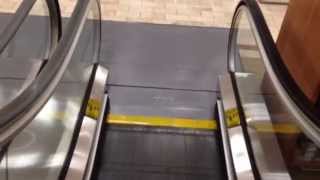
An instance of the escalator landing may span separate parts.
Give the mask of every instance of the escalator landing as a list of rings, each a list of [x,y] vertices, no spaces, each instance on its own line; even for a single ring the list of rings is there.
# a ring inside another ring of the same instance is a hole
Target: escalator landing
[[[100,149],[101,153],[99,169],[97,175],[97,179],[124,180],[178,179],[183,180],[195,179],[200,180],[216,180],[226,179],[223,161],[223,155],[220,150],[220,140],[216,128],[216,123],[213,119],[215,103],[217,96],[217,76],[226,69],[226,44],[228,29],[218,28],[203,28],[145,24],[139,23],[102,22],[102,33],[104,37],[102,41],[102,64],[110,70],[110,78],[107,85],[110,99],[110,113],[104,133],[103,145]]]

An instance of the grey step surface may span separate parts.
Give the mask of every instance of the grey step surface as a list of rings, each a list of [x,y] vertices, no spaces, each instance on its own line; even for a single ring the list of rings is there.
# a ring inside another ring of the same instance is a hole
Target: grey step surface
[[[47,47],[47,43],[49,40],[49,21],[48,17],[40,16],[28,15],[15,35],[8,45],[5,52],[0,56],[5,57],[23,57],[28,59],[32,58],[39,59],[43,59]],[[1,22],[0,31],[0,35],[4,30],[9,23],[13,16],[13,14],[0,13],[0,24]]]
[[[102,155],[102,162],[99,173],[98,179],[119,179],[123,180],[130,179],[180,179],[221,180],[225,179],[225,176],[222,162],[223,158],[220,152],[218,142],[218,138],[216,132],[198,133],[182,133],[179,131],[168,133],[162,131],[158,131],[157,128],[147,128],[147,130],[142,129],[126,128],[121,127],[115,128],[110,127],[105,133],[105,144]]]
[[[227,41],[229,29],[223,28],[217,28],[191,27],[171,25],[161,25],[138,23],[128,23],[103,21],[102,26],[102,43],[101,60],[103,65],[110,69],[110,78],[108,82],[110,84],[150,87],[170,88],[179,89],[217,91],[217,76],[227,71]]]

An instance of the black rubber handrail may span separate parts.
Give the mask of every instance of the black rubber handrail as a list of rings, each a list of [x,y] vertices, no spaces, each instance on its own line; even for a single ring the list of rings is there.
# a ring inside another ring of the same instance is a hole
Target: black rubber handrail
[[[50,22],[50,45],[48,49],[47,58],[51,55],[57,46],[58,43],[62,35],[62,20],[59,3],[58,0],[46,0],[47,6],[48,6]]]
[[[18,96],[12,101],[1,109],[0,110],[0,146],[10,141],[35,117],[51,96],[61,79],[69,63],[83,28],[86,17],[90,7],[90,2],[93,0],[81,0],[83,1],[78,1],[63,35],[58,45],[46,64],[33,82]]]
[[[268,61],[270,63],[272,71],[275,75],[281,86],[285,92],[281,92],[288,96],[287,100],[291,102],[292,100],[293,105],[297,107],[296,111],[302,113],[297,122],[297,123],[310,139],[311,138],[319,147],[320,143],[320,112],[315,106],[307,97],[303,92],[294,79],[291,75],[279,53],[265,20],[263,15],[256,1],[254,0],[241,0],[237,7],[237,11],[240,7],[245,6],[248,10],[251,15],[254,24],[260,39]],[[235,29],[232,27],[230,33],[228,50],[230,50],[233,42],[232,42]],[[231,60],[230,53],[228,53],[228,61]],[[231,72],[234,70],[229,65],[229,70]],[[234,26],[236,16],[234,17],[233,26]]]
[[[0,36],[0,53],[2,53],[10,42],[14,37],[21,26],[27,17],[29,13],[34,5],[36,1],[37,0],[23,0],[10,21],[3,31]],[[48,57],[50,53],[52,53],[56,46],[61,36],[62,29],[61,22],[61,18],[59,5],[57,1],[58,0],[46,0],[46,3],[49,11],[50,25],[50,46],[49,44],[46,54]]]

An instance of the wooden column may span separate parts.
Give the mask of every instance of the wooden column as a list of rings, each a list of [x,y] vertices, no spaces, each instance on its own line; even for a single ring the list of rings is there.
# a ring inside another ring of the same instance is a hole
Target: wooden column
[[[320,0],[291,0],[288,6],[288,10],[284,19],[277,42],[278,49],[290,72],[298,84],[311,101],[315,103],[319,100],[320,90]]]

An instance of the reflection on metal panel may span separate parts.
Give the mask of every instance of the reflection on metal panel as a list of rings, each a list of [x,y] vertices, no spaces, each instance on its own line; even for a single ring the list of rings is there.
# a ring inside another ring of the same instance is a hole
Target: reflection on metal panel
[[[302,111],[297,105],[293,98],[300,98],[294,94],[290,97],[288,93],[289,83],[280,83],[281,75],[276,74],[270,63],[276,59],[269,59],[257,28],[258,23],[254,21],[251,13],[244,5],[238,9],[238,12],[235,17],[233,40],[231,40],[232,52],[236,58],[234,64],[242,64],[238,68],[234,69],[236,87],[239,93],[241,106],[243,107],[245,119],[247,123],[247,129],[259,173],[263,180],[291,179],[298,180],[312,180],[319,179],[320,175],[320,160],[319,156],[320,150],[317,146],[319,143],[319,130]],[[258,47],[248,51],[242,47]],[[286,78],[285,71],[282,72]],[[255,58],[249,58],[253,56],[254,54]]]
[[[242,128],[239,125],[238,127],[234,127],[229,129],[228,131],[230,144],[231,146],[231,150],[234,163],[234,167],[238,178],[240,180],[251,180],[255,179],[253,175],[252,168],[245,141],[245,139]]]
[[[101,129],[103,121],[103,115],[105,114],[107,99],[105,96],[105,88],[107,80],[108,74],[108,70],[107,70],[100,66],[97,66],[96,72],[94,78],[88,102],[85,113],[83,118],[81,127],[74,151],[73,152],[72,157],[65,179],[71,180],[84,179],[90,179],[93,166],[93,162],[95,157],[97,145],[100,134]],[[90,101],[95,102],[94,107],[91,107]]]
[[[244,134],[242,128],[239,123],[235,125],[228,128],[228,137],[230,144],[232,157],[236,176],[238,180],[254,180],[254,176],[253,174],[252,167],[248,153],[247,146],[246,146]],[[225,113],[232,109],[237,109],[237,106],[233,89],[230,75],[219,76],[219,82],[221,93],[221,97]],[[237,113],[232,116],[236,116],[232,119],[236,119],[240,120]]]
[[[83,178],[87,164],[91,147],[92,142],[94,137],[94,133],[97,125],[97,120],[93,119],[86,116],[83,119],[83,120],[76,147],[75,151],[73,153],[72,160],[69,167],[68,172],[68,173],[65,179],[70,180],[72,180],[83,179]]]
[[[253,147],[253,151],[257,167],[259,171],[260,175],[263,180],[282,179],[286,179],[290,180],[291,178],[285,165],[283,160],[278,142],[273,129],[270,115],[262,93],[261,94],[259,77],[255,76],[253,73],[235,72],[235,78],[237,87],[240,97],[241,103],[247,123],[251,146]],[[265,129],[264,126],[272,128],[268,132],[258,131]]]

